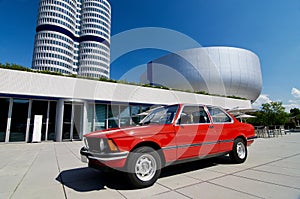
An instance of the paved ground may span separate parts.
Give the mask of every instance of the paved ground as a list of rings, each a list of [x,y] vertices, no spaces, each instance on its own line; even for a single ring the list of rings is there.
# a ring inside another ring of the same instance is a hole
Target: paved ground
[[[87,168],[85,164],[80,163],[79,150],[82,145],[81,142],[27,144],[0,144],[0,198],[72,198],[161,198],[166,199],[191,198],[283,198],[300,199],[300,134],[293,134],[277,138],[257,139],[249,149],[249,157],[245,164],[237,165],[229,164],[227,157],[199,161],[192,163],[169,167],[163,171],[162,176],[155,185],[149,188],[137,190],[129,190],[122,176],[115,174],[105,175],[95,170]]]

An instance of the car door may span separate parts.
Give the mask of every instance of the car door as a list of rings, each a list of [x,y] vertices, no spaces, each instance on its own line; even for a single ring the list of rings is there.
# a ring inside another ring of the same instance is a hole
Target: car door
[[[182,109],[180,116],[175,126],[176,135],[177,151],[177,159],[181,159],[192,158],[201,156],[205,156],[212,153],[215,149],[215,144],[216,144],[215,140],[212,140],[211,134],[213,133],[213,129],[211,127],[211,123],[209,118],[203,106],[193,105],[185,105]]]
[[[234,128],[234,122],[233,118],[229,115],[222,109],[218,107],[208,107],[208,110],[212,119],[213,123],[212,125],[215,132],[215,134],[218,140],[218,144],[219,152],[224,152],[231,151],[233,146],[233,142]]]

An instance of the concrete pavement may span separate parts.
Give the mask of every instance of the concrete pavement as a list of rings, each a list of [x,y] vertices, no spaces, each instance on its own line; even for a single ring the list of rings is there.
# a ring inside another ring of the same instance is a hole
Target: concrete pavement
[[[217,158],[179,165],[169,167],[163,170],[161,177],[154,186],[144,189],[130,190],[126,184],[123,176],[115,172],[109,175],[89,168],[80,161],[79,150],[83,144],[82,142],[69,142],[57,143],[53,142],[34,144],[0,144],[0,199],[11,198],[84,198],[162,198],[167,199],[184,198],[283,198],[300,199],[300,135],[296,133],[277,138],[257,139],[249,149],[249,155],[247,161],[243,164],[238,165],[230,164],[227,157]]]

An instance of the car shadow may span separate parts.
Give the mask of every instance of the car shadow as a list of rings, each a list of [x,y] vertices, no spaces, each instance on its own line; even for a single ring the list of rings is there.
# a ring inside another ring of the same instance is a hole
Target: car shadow
[[[107,188],[118,190],[131,190],[133,189],[126,180],[126,174],[118,171],[105,172],[90,168],[86,167],[82,168],[79,168],[62,171],[55,179],[65,186],[78,192],[85,192],[105,190]],[[220,157],[196,161],[174,165],[163,168],[160,178],[164,178],[194,171],[212,167],[222,164],[232,164],[227,156],[222,156],[224,157]]]

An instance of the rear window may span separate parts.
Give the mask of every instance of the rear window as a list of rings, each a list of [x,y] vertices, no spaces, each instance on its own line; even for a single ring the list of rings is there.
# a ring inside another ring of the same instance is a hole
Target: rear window
[[[232,118],[227,115],[222,109],[215,107],[208,107],[209,112],[212,118],[214,123],[230,123],[232,122]]]

